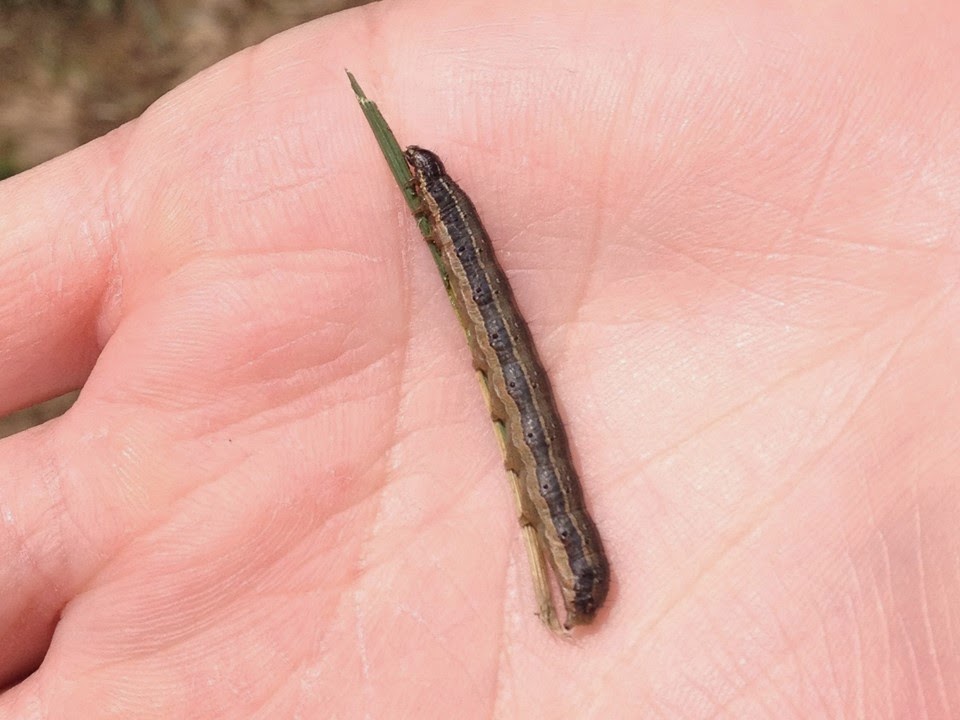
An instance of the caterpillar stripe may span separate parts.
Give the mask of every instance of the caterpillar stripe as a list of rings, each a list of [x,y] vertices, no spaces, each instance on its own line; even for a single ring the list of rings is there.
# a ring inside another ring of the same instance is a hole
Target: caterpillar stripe
[[[607,596],[609,584],[609,567],[596,526],[587,513],[578,476],[571,459],[567,437],[548,380],[529,331],[519,311],[508,282],[497,261],[490,240],[470,199],[446,172],[440,159],[432,152],[411,145],[404,153],[413,174],[414,188],[432,228],[432,237],[450,284],[452,301],[464,324],[475,367],[482,377],[492,418],[504,425],[503,448],[506,468],[515,476],[521,524],[533,528],[530,552],[535,565],[546,555],[561,591],[566,612],[564,629],[591,622]],[[535,585],[542,616],[554,629],[558,629],[548,585],[534,566]]]

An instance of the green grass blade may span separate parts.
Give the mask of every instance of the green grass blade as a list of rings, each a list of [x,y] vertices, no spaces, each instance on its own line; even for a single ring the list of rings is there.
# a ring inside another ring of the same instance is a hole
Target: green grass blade
[[[401,148],[389,126],[386,122],[376,104],[367,97],[350,71],[346,71],[352,88],[393,175],[405,198],[407,205],[415,215],[420,209],[420,202],[412,188],[412,177]],[[419,229],[425,238],[430,235],[430,225],[424,217],[417,216]]]

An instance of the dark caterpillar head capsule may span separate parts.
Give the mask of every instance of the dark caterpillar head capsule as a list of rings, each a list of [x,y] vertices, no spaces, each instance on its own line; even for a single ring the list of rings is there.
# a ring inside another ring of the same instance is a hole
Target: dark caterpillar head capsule
[[[591,622],[602,605],[607,593],[606,581],[595,577],[585,578],[579,582],[575,592],[575,598],[572,606],[568,608],[567,616],[564,623],[564,629],[571,630],[574,626],[586,624]]]
[[[599,538],[590,524],[594,537],[595,549],[575,559],[570,565],[574,575],[573,587],[562,588],[567,612],[564,628],[568,630],[577,625],[588,624],[592,621],[607,597],[610,578],[609,566],[602,552],[595,552],[599,546]],[[590,520],[584,519],[584,525]]]
[[[445,169],[441,160],[432,152],[421,148],[417,146],[408,146],[404,152],[404,156],[412,168],[426,179],[435,179],[440,177],[445,174]]]

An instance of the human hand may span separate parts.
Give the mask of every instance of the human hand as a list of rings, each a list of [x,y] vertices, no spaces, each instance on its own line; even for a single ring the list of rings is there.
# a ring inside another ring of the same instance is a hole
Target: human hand
[[[920,12],[744,6],[564,6],[506,3],[471,7],[380,4],[304,26],[221,63],[167,96],[133,124],[0,186],[0,412],[85,384],[77,404],[62,418],[0,442],[0,638],[0,674],[9,683],[40,667],[0,696],[0,718],[572,717],[954,717],[960,704],[955,628],[960,597],[957,472],[958,387],[956,10],[946,4]],[[562,642],[540,626],[506,477],[460,331],[430,259],[349,90],[342,67],[353,70],[402,140],[436,150],[479,207],[548,368],[613,570],[611,597],[595,625]]]

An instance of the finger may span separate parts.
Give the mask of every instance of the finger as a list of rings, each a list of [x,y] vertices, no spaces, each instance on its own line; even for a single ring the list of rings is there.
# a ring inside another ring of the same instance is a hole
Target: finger
[[[40,691],[41,683],[39,677],[33,676],[21,683],[17,687],[0,693],[0,720],[38,720],[49,717],[40,698]]]
[[[341,72],[315,63],[316,31],[301,29],[251,52],[235,56],[162,98],[142,117],[107,136],[0,185],[0,338],[0,415],[82,385],[111,333],[135,303],[142,302],[165,278],[198,256],[212,254],[301,251],[323,245],[356,251],[352,230],[365,223],[363,210],[373,194],[350,163],[349,145],[362,146],[369,159],[376,153]],[[350,127],[350,138],[334,151],[324,127]],[[379,192],[388,193],[389,180],[386,172],[376,175]],[[303,126],[319,129],[304,134]]]
[[[117,142],[116,138],[97,142],[0,184],[0,321],[0,337],[5,338],[0,351],[0,415],[81,386],[98,354],[96,319],[105,290],[112,258],[110,204],[112,175],[103,148]]]
[[[290,224],[300,206],[323,212],[325,192],[343,183],[343,173],[322,163],[276,161],[281,169],[263,179],[262,186],[306,187],[299,195],[238,197],[264,177],[262,163],[249,149],[257,133],[277,134],[276,124],[235,109],[257,95],[255,106],[280,115],[278,104],[293,114],[313,113],[320,125],[325,100],[302,90],[317,85],[301,73],[292,80],[244,84],[249,65],[237,57],[165,98],[144,119],[0,186],[0,333],[6,339],[0,354],[0,414],[83,383],[113,331],[144,305],[143,297],[164,284],[157,281],[218,242],[243,251],[292,251],[316,247],[321,239],[335,252],[355,235],[333,229],[317,239],[325,219],[314,214]],[[53,449],[64,422],[0,442],[0,511],[0,557],[11,558],[0,571],[0,587],[17,588],[0,596],[0,636],[12,641],[0,643],[0,685],[29,672],[42,658],[60,610],[109,552],[109,533],[90,518],[96,512],[121,516],[123,508],[98,499],[90,479],[109,486],[109,474],[86,464],[87,473],[73,463]],[[98,387],[131,387],[130,372],[148,375],[157,368],[152,344],[112,343],[117,350],[104,358],[100,384],[91,382],[86,404],[98,398]],[[259,297],[295,298],[286,322],[296,337],[311,340],[317,321],[315,313],[305,317],[288,282],[283,292],[266,292]],[[342,97],[339,111],[355,120],[358,137],[368,138],[339,69],[329,92]],[[169,481],[146,482],[140,474],[137,486],[153,488],[147,507],[161,507],[177,488]],[[279,45],[274,52],[281,67],[309,58],[315,43],[291,43],[284,58]],[[152,314],[140,312],[141,324],[127,322],[128,334],[156,341]],[[229,106],[242,116],[235,133],[209,131]],[[321,132],[310,135],[311,148],[295,147],[294,152],[325,158],[326,139]],[[328,262],[316,282],[299,281],[312,287],[329,287],[333,281]],[[166,337],[185,337],[197,321],[174,327]],[[171,379],[170,396],[183,397],[182,376]],[[394,236],[382,231],[369,234],[394,248]],[[225,176],[219,162],[241,166],[241,171]],[[243,231],[245,216],[263,224]],[[155,301],[152,306],[167,309],[180,305]],[[192,317],[205,318],[212,310],[200,308]],[[187,352],[194,346],[184,342],[171,345]],[[152,384],[153,397],[169,386]],[[367,270],[367,282],[377,282],[378,274]],[[306,332],[292,325],[310,321]],[[342,227],[351,211],[338,214]],[[156,453],[157,440],[142,455]],[[132,420],[121,425],[129,437]],[[352,277],[352,263],[342,276]]]
[[[153,419],[120,418],[117,429],[87,412],[70,414],[0,441],[0,555],[4,560],[0,567],[0,638],[0,689],[35,670],[44,656],[63,609],[143,523],[148,521],[161,504],[149,505],[154,496],[146,497],[147,508],[133,501],[143,497],[140,487],[124,482],[143,453],[171,454],[167,446],[153,439],[145,429]],[[174,472],[158,461],[158,472]],[[127,462],[118,459],[118,447],[123,448]],[[144,484],[157,483],[154,477],[143,477]]]
[[[45,653],[64,602],[70,597],[83,573],[77,563],[78,551],[77,525],[68,521],[56,455],[52,450],[52,438],[59,420],[6,438],[0,445],[0,476],[4,483],[0,501],[0,567],[0,627],[0,687],[10,684],[35,669]]]

